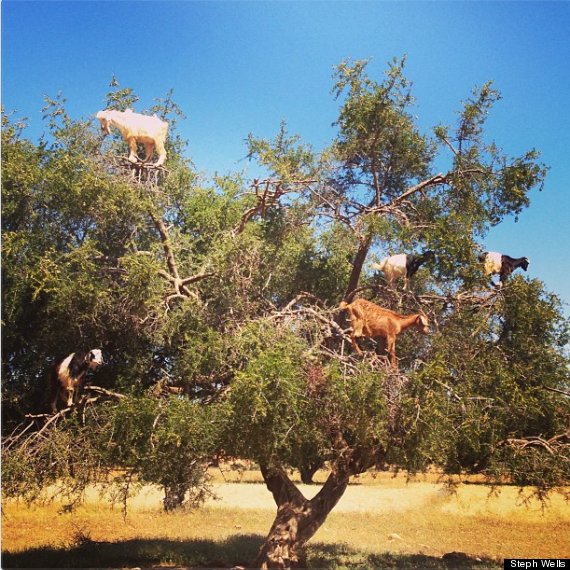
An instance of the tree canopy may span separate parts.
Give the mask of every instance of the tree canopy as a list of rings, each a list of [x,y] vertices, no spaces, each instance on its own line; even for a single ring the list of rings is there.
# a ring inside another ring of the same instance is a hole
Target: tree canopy
[[[547,171],[535,149],[511,158],[485,133],[486,119],[501,96],[490,82],[478,87],[460,104],[455,125],[438,125],[424,134],[413,112],[414,100],[403,59],[391,61],[380,82],[369,76],[367,61],[344,61],[336,67],[332,92],[339,102],[336,136],[326,149],[316,150],[281,125],[274,138],[247,137],[247,154],[265,174],[252,182],[239,173],[208,178],[197,171],[175,126],[184,116],[170,92],[147,110],[170,122],[166,169],[130,164],[124,159],[126,145],[118,135],[104,140],[91,121],[69,117],[64,98],[47,99],[44,111],[49,134],[39,141],[27,140],[25,123],[4,112],[2,120],[2,319],[2,391],[5,495],[35,498],[48,483],[73,480],[69,496],[93,481],[115,482],[125,494],[134,484],[151,483],[164,487],[166,509],[201,499],[207,491],[206,465],[222,458],[250,459],[258,464],[278,506],[277,517],[257,561],[259,565],[296,566],[302,564],[304,546],[340,498],[352,476],[372,468],[417,471],[435,468],[447,474],[480,473],[492,482],[525,485],[541,496],[568,483],[569,360],[568,327],[560,300],[539,281],[515,273],[502,289],[491,287],[478,258],[488,229],[529,206],[529,191],[542,187]],[[422,311],[430,318],[431,335],[404,334],[398,341],[399,369],[392,369],[367,340],[362,358],[350,350],[347,321],[338,304],[359,295],[404,314]],[[46,373],[50,362],[79,349],[102,348],[106,362],[78,407],[45,416]],[[436,258],[417,272],[408,291],[388,286],[369,263],[388,254],[420,252],[433,249]],[[329,479],[312,501],[306,499],[291,480],[288,469],[299,469],[305,481],[326,464]],[[106,107],[123,110],[138,102],[136,94],[113,79]]]

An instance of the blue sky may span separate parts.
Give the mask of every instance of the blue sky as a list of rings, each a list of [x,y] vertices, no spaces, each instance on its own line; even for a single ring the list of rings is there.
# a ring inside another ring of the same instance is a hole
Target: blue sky
[[[516,223],[510,219],[491,231],[483,244],[487,249],[530,258],[529,275],[544,280],[548,288],[570,303],[570,64],[570,3],[564,2],[187,2],[154,1],[144,2],[35,2],[4,0],[2,4],[2,100],[5,110],[29,118],[29,138],[39,137],[44,129],[41,116],[44,95],[54,96],[60,91],[68,100],[68,111],[76,118],[92,116],[103,107],[111,77],[115,75],[122,87],[133,87],[141,99],[137,111],[149,106],[171,88],[188,119],[180,125],[181,136],[189,141],[188,152],[198,169],[206,173],[248,170],[244,140],[250,132],[258,136],[273,136],[284,119],[291,131],[318,150],[330,142],[339,105],[331,94],[333,67],[343,59],[373,58],[368,70],[379,79],[391,57],[407,55],[406,75],[413,81],[420,126],[426,131],[438,124],[454,124],[462,100],[468,97],[472,88],[492,79],[503,96],[489,118],[488,134],[512,157],[536,147],[550,169],[543,192],[533,192],[530,206]]]

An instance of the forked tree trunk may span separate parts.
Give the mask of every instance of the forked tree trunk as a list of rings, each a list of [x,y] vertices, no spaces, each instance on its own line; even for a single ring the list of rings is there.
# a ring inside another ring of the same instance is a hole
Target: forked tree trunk
[[[261,470],[268,488],[272,493],[278,507],[276,518],[254,564],[255,568],[268,569],[273,568],[277,569],[300,568],[306,567],[305,550],[305,543],[315,534],[344,493],[348,485],[350,474],[348,469],[334,468],[320,492],[311,500],[307,500],[288,477],[285,471],[279,468],[269,468],[262,466]]]

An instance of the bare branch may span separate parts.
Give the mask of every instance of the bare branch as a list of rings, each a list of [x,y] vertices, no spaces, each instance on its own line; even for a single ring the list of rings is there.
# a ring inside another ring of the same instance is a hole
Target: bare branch
[[[413,186],[387,204],[368,209],[368,213],[374,213],[386,211],[389,211],[412,195],[428,187],[437,185],[446,184],[448,183],[451,177],[450,173],[444,175],[439,173]]]
[[[570,393],[559,389],[546,386],[543,386],[543,388],[552,392],[558,393],[563,395],[567,397],[570,397]]]
[[[567,452],[570,448],[570,429],[565,432],[552,437],[547,440],[539,436],[531,436],[520,438],[508,438],[499,442],[497,445],[498,447],[506,445],[510,446],[514,448],[523,450],[529,447],[535,447],[542,448],[551,455],[560,455],[563,450]],[[570,463],[570,458],[565,459]]]
[[[203,272],[187,278],[182,279],[181,282],[182,285],[186,285],[197,282],[210,277],[217,275],[215,272]]]
[[[96,385],[88,385],[84,387],[84,390],[94,392],[97,394],[118,399],[124,399],[128,397],[120,393],[111,391]]]
[[[259,213],[263,219],[265,219],[268,208],[278,205],[280,198],[284,195],[300,191],[298,186],[307,186],[318,181],[309,179],[305,180],[296,180],[288,181],[267,179],[262,181],[254,179],[250,187],[254,189],[252,194],[256,196],[257,203],[242,215],[240,225],[231,232],[234,237],[242,233],[250,219]],[[264,189],[260,190],[260,185],[264,185]],[[291,185],[295,188],[285,188]]]

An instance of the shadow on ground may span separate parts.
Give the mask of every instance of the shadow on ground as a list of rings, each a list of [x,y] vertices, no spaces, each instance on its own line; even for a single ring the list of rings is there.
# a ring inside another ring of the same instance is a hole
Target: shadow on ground
[[[2,556],[2,568],[76,568],[167,569],[230,568],[234,566],[248,567],[248,561],[254,560],[263,540],[262,535],[237,535],[225,541],[196,540],[182,541],[155,539],[130,540],[119,542],[96,542],[86,539],[69,548],[43,547],[15,553],[4,552]],[[308,567],[312,569],[416,569],[437,570],[502,568],[502,564],[489,560],[478,560],[461,553],[446,554],[443,558],[416,554],[374,554],[358,552],[345,545],[335,545],[316,543],[308,547]]]

